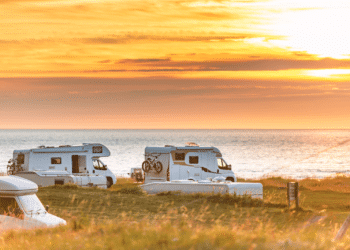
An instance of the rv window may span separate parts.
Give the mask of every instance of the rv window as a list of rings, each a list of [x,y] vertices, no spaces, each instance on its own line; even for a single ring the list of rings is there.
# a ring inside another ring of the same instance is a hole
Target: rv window
[[[17,157],[17,164],[22,165],[20,164],[24,164],[24,154],[19,154]]]
[[[199,162],[199,157],[197,156],[189,156],[189,163],[192,164],[198,164]]]
[[[178,161],[184,161],[185,159],[185,153],[175,153],[175,160]]]
[[[94,154],[95,153],[102,153],[103,151],[102,146],[93,146],[92,150]]]
[[[51,164],[61,164],[61,158],[59,157],[53,157],[55,158],[51,158]]]

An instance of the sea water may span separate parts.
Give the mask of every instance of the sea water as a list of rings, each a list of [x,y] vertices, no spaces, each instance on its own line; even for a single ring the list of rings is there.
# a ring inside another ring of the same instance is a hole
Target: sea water
[[[70,145],[78,145],[84,143],[101,143],[108,147],[111,152],[111,156],[100,159],[117,175],[126,177],[132,167],[140,167],[144,159],[144,151],[146,146],[156,146],[161,147],[165,145],[184,146],[186,142],[194,142],[202,146],[213,146],[219,149],[227,163],[232,165],[232,169],[238,178],[258,178],[270,176],[279,176],[299,179],[306,178],[322,178],[338,174],[350,174],[350,130],[0,130],[0,171],[5,172],[8,160],[12,158],[13,150],[18,149],[27,149],[36,148],[41,145],[49,146]]]

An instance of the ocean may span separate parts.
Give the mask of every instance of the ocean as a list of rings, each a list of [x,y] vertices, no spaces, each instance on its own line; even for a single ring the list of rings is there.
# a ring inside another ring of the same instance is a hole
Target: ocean
[[[167,145],[184,146],[186,142],[195,142],[201,146],[215,146],[221,151],[226,162],[232,165],[232,169],[238,178],[248,178],[252,179],[271,176],[291,177],[296,179],[311,178],[322,178],[339,174],[350,174],[350,130],[0,130],[0,171],[5,173],[8,160],[12,157],[13,149],[28,149],[35,148],[41,145],[49,146],[70,145],[78,145],[84,143],[102,143],[110,149],[111,157],[100,158],[117,176],[127,176],[131,167],[140,167],[144,159],[144,151],[146,146],[162,146]]]

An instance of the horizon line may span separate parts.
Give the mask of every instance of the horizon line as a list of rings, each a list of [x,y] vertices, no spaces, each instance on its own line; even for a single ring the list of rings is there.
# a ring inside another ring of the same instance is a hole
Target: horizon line
[[[90,129],[82,128],[14,128],[16,129],[10,128],[0,128],[0,130],[350,130],[350,128],[88,128]]]

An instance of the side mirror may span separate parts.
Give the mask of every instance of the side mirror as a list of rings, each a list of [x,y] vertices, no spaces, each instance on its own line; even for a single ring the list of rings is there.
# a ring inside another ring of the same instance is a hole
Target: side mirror
[[[45,208],[46,212],[50,211],[49,210],[49,205],[46,205]]]

